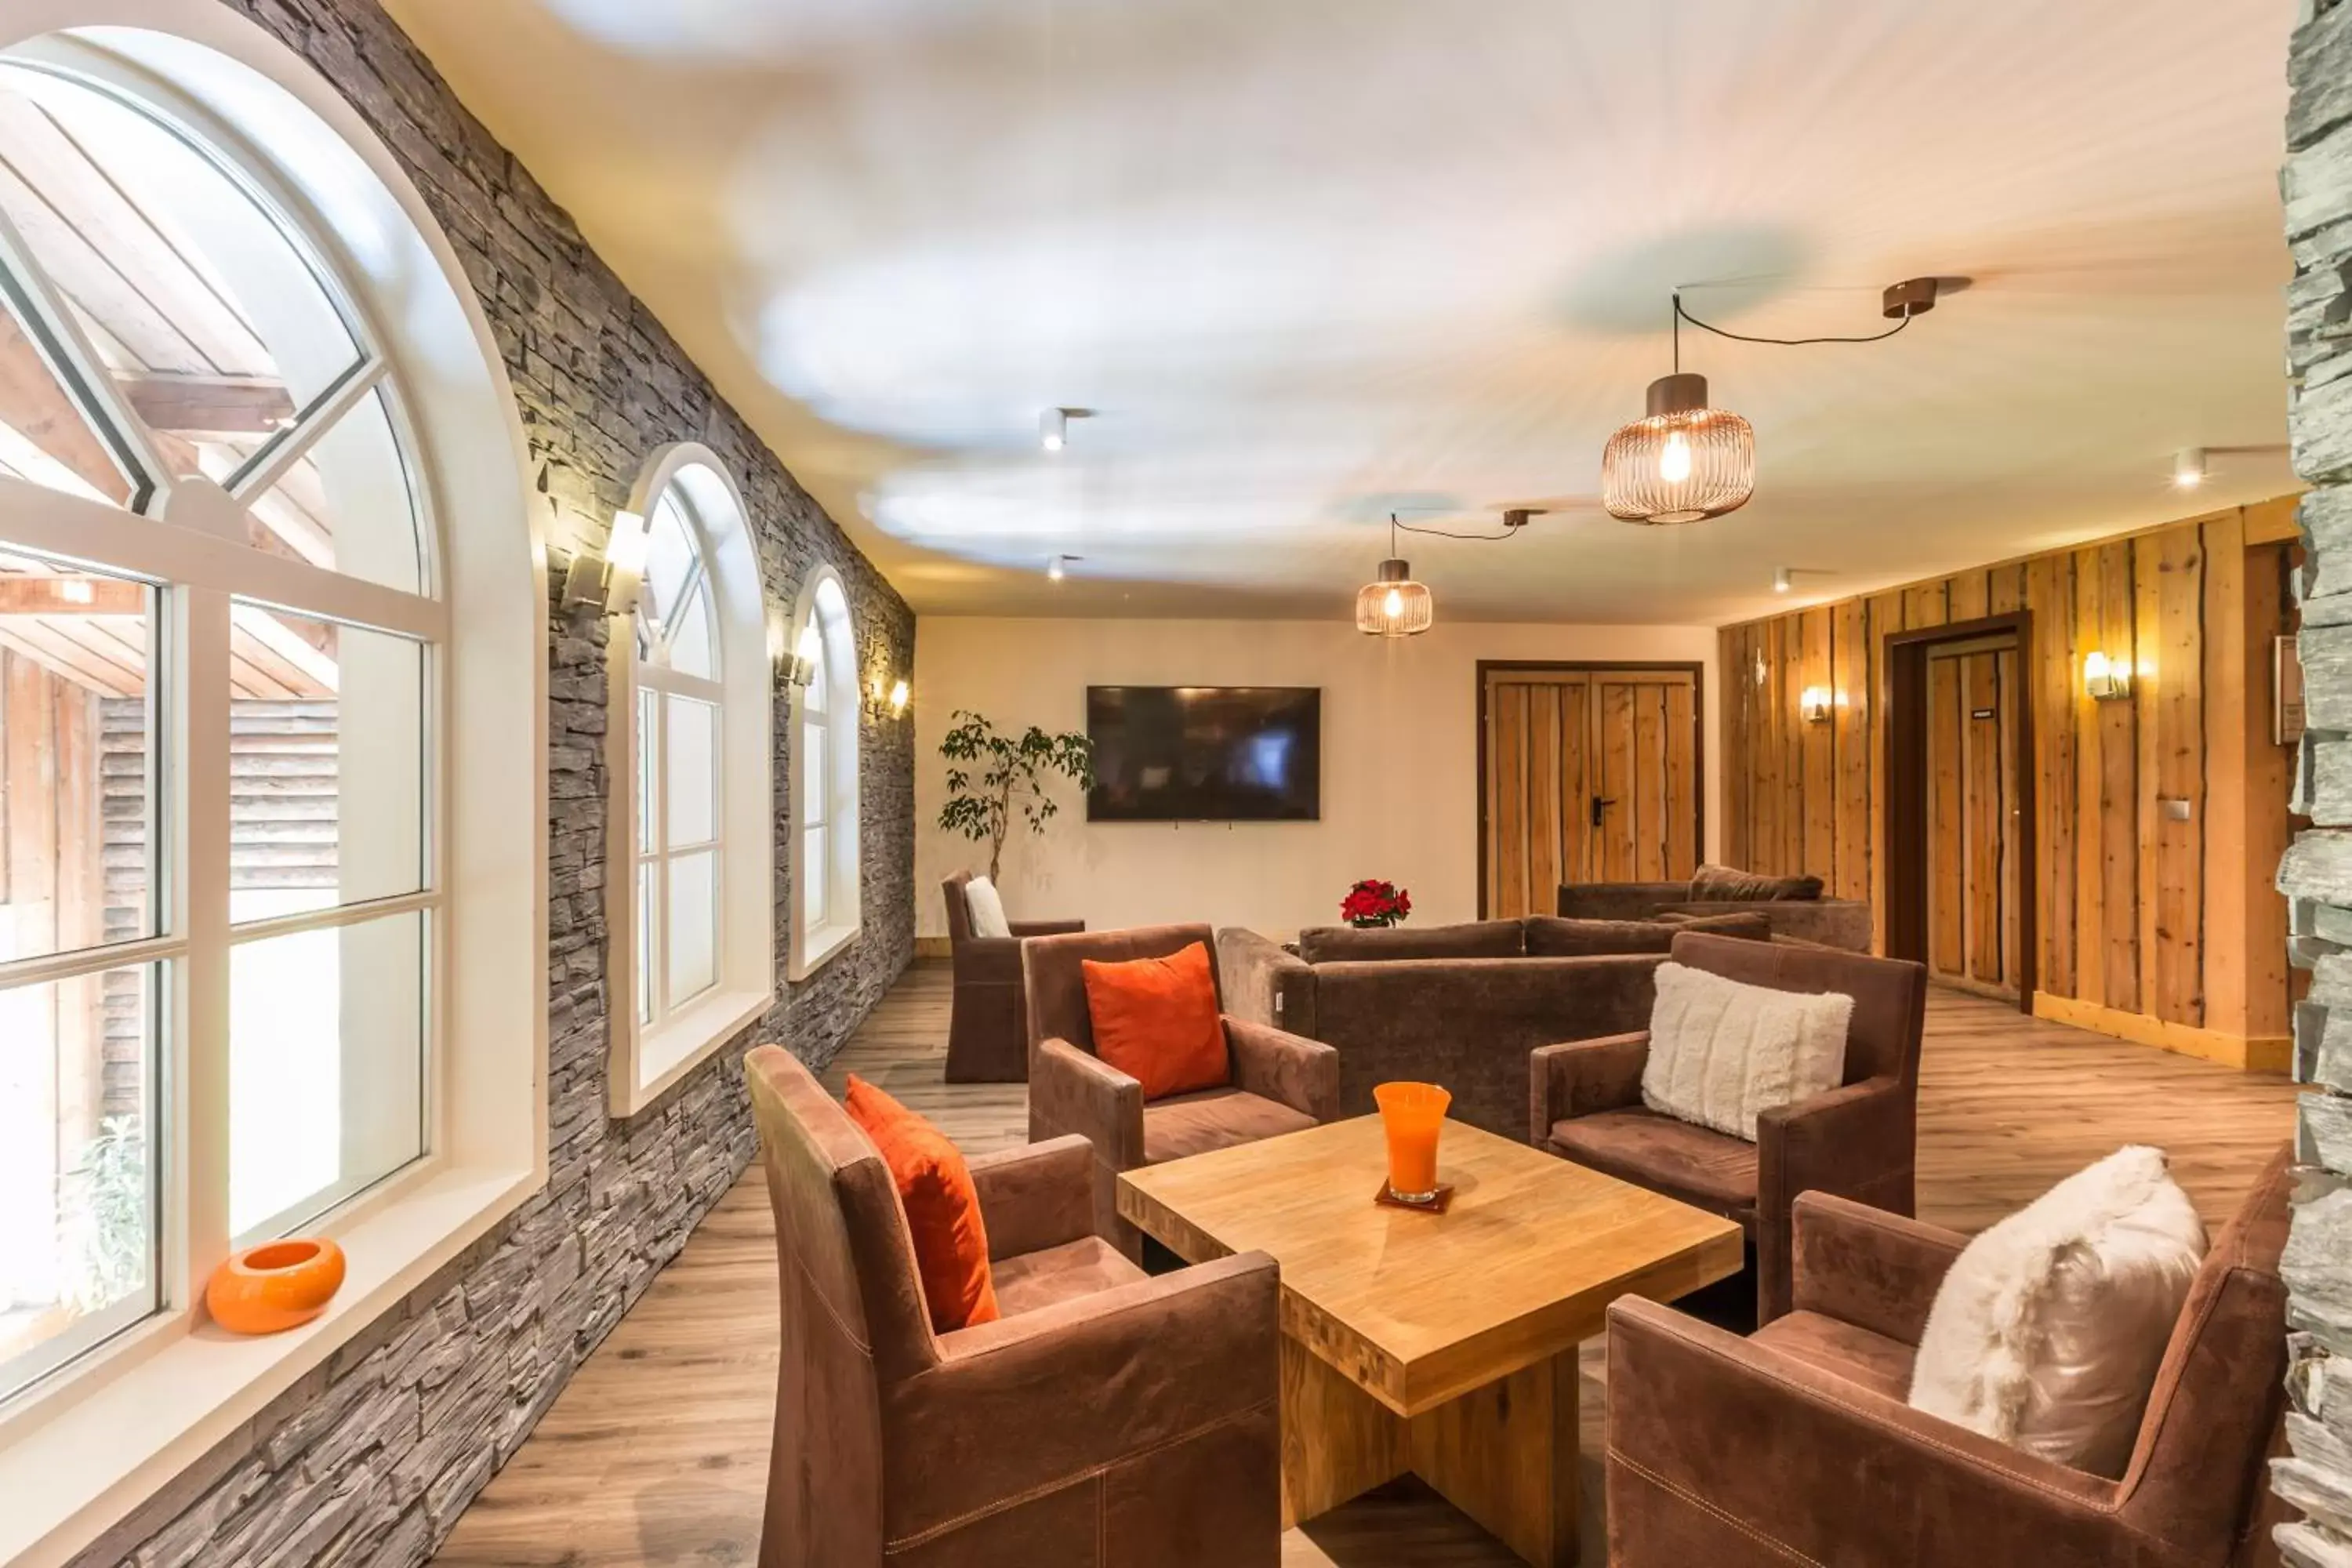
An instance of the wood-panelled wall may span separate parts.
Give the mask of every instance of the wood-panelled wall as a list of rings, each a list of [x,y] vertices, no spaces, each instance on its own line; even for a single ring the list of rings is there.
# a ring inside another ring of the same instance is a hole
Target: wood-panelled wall
[[[1730,864],[1763,872],[1819,874],[1836,896],[1871,900],[1885,946],[1886,766],[1885,637],[2021,609],[2032,614],[2032,662],[2021,677],[2033,708],[2037,1012],[2148,1043],[2258,1068],[2284,1066],[2288,1014],[2284,906],[2270,881],[2287,838],[2290,751],[2271,742],[2271,647],[2287,616],[2283,583],[2295,536],[2293,500],[2214,512],[2159,528],[1723,628],[1724,854]],[[2128,699],[2095,702],[2084,689],[2083,658],[2095,649],[2135,671]],[[1801,718],[1801,693],[1821,686],[1835,694],[1827,721]]]

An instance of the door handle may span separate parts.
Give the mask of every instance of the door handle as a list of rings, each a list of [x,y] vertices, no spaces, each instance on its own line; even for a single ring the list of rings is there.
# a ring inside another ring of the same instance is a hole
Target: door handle
[[[1605,807],[1617,804],[1615,798],[1605,798],[1596,795],[1591,796],[1590,817],[1590,825],[1596,829],[1603,825],[1603,815]]]

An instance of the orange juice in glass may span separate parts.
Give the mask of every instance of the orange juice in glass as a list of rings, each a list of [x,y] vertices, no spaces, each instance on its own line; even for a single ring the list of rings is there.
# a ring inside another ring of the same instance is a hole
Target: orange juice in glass
[[[1408,1203],[1426,1203],[1434,1198],[1438,1186],[1436,1155],[1440,1131],[1450,1100],[1450,1091],[1433,1084],[1402,1081],[1376,1085],[1373,1094],[1384,1124],[1389,1166],[1389,1185],[1392,1196]]]

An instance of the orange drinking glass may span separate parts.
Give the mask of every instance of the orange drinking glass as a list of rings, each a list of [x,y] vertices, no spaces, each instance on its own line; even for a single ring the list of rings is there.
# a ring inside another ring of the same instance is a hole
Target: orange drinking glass
[[[1449,1090],[1433,1084],[1401,1081],[1376,1085],[1373,1093],[1384,1124],[1389,1164],[1389,1186],[1393,1196],[1410,1203],[1427,1203],[1434,1197],[1438,1186],[1436,1155],[1440,1131],[1451,1099]]]

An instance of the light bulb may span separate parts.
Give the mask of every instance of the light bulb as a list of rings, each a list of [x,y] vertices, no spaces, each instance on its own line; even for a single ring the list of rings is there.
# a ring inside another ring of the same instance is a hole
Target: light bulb
[[[903,713],[910,696],[908,682],[901,678],[894,683],[889,695],[890,709],[894,716]]]
[[[1390,588],[1383,598],[1383,615],[1391,621],[1402,619],[1404,609],[1404,603],[1401,589]]]
[[[1050,558],[1046,574],[1051,582],[1062,582],[1066,576],[1065,558],[1057,554]]]
[[[1048,452],[1058,452],[1066,447],[1067,411],[1057,407],[1045,411],[1040,419],[1040,439],[1043,449]]]
[[[633,576],[641,573],[646,563],[649,541],[643,514],[623,509],[615,513],[605,552],[606,563],[614,573]]]
[[[1659,478],[1666,484],[1679,484],[1687,480],[1691,474],[1692,460],[1690,449],[1683,431],[1676,430],[1670,433],[1659,458]]]
[[[60,596],[66,602],[83,605],[91,604],[94,600],[94,589],[89,580],[68,578],[61,581],[59,588]]]

